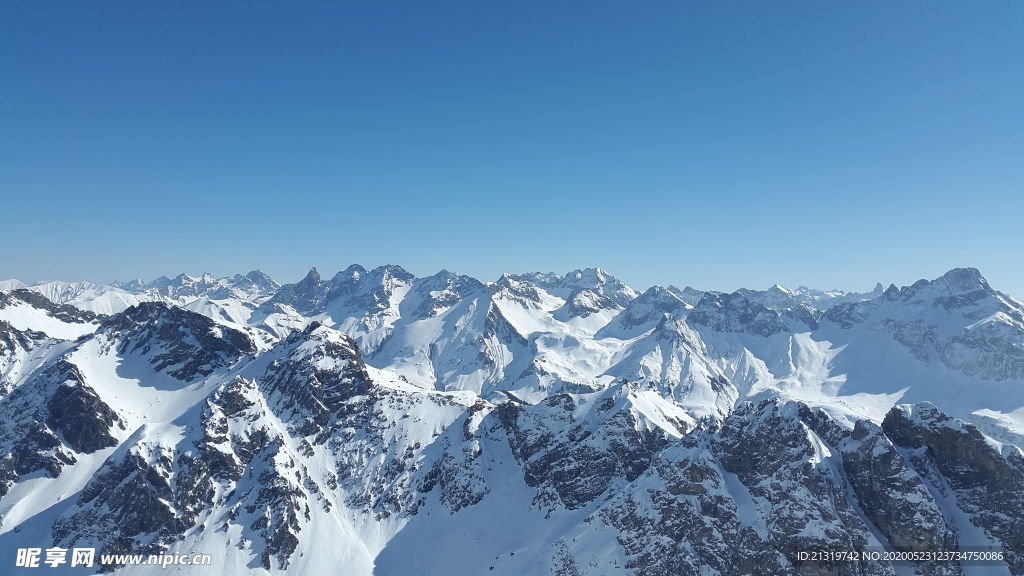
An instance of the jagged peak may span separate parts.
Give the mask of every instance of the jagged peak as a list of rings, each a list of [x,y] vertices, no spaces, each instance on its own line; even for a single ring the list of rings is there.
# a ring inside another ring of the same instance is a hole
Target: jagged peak
[[[646,295],[670,295],[673,297],[678,298],[672,291],[665,287],[658,285],[653,285],[643,292],[642,291],[641,296]]]
[[[167,370],[167,374],[183,381],[191,381],[200,375],[207,376],[217,369],[229,365],[241,357],[258,351],[256,345],[248,333],[217,322],[208,316],[180,307],[158,302],[142,302],[104,321],[93,336],[121,342],[118,346],[121,351],[137,351],[149,355],[155,371]]]
[[[966,267],[968,268],[955,268],[949,271],[932,283],[942,283],[950,290],[954,292],[968,292],[980,289],[989,289],[987,281],[976,268]]]
[[[352,338],[343,332],[334,329],[319,321],[312,321],[303,330],[294,332],[278,346],[297,346],[304,349],[310,348],[305,345],[310,342],[328,342],[342,345],[346,350],[346,355],[354,352],[358,355],[358,345]]]
[[[672,307],[680,307],[685,308],[690,307],[677,293],[668,288],[654,284],[627,304],[626,309],[628,310],[640,307],[655,304],[662,308],[667,306]]]
[[[321,279],[320,275],[317,270],[315,266],[313,266],[306,275],[301,282],[306,282],[319,283]]]
[[[694,308],[688,318],[689,322],[707,327],[720,332],[745,332],[764,337],[777,333],[789,331],[778,312],[748,298],[740,290],[730,294],[708,290]]]
[[[456,287],[469,286],[473,288],[480,288],[485,287],[484,283],[470,276],[464,275],[444,269],[431,276],[421,279],[425,285],[433,289],[439,286],[447,286]]]
[[[693,288],[688,285],[681,290],[673,284],[668,287],[668,290],[674,294],[689,306],[695,306],[703,296],[704,292]]]
[[[146,284],[145,287],[147,289],[156,289],[164,287],[172,283],[174,281],[163,275]]]
[[[395,264],[387,264],[376,267],[369,273],[373,274],[379,274],[383,276],[390,276],[405,281],[410,281],[416,279],[415,275],[405,270],[402,266]]]
[[[592,268],[578,269],[567,273],[563,278],[572,283],[584,284],[598,286],[610,283],[613,284],[623,284],[616,277],[610,274],[606,270],[599,268]]]
[[[991,288],[989,284],[976,268],[956,268],[949,271],[942,276],[931,281],[921,279],[909,286],[905,286],[899,289],[899,295],[901,299],[908,300],[923,293],[932,295],[928,297],[938,297],[937,302],[941,300],[958,299],[972,294],[977,295],[984,293],[995,294],[995,290]]]
[[[344,284],[352,285],[361,282],[369,273],[364,267],[358,264],[353,264],[335,274],[331,281],[332,286]]]
[[[135,291],[143,289],[146,285],[141,278],[130,279],[126,281],[119,279],[116,280],[110,284],[112,287],[128,291]]]
[[[281,286],[273,278],[259,269],[254,269],[244,276],[244,277],[257,284],[265,283],[275,288]]]
[[[344,270],[337,273],[332,280],[332,282],[360,282],[364,279],[378,277],[382,279],[394,278],[403,281],[408,281],[415,280],[415,276],[405,270],[400,265],[389,264],[378,266],[370,270],[359,264],[352,264]]]
[[[351,276],[358,277],[358,275],[364,275],[368,273],[367,269],[363,266],[359,264],[350,264],[347,268],[337,274],[344,274],[347,276]]]

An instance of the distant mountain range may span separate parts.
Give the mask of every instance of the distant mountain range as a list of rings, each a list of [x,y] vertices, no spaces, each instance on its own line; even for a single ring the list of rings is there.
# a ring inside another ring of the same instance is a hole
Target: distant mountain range
[[[260,271],[224,278],[186,276],[112,284],[0,281],[0,553],[25,547],[90,546],[112,554],[210,553],[220,573],[573,575],[778,574],[1024,574],[1024,303],[992,288],[976,269],[964,268],[901,288],[891,285],[864,294],[780,287],[724,293],[655,285],[640,294],[602,269],[503,275],[493,283],[446,271],[421,279],[392,264],[369,270],[355,264],[326,280],[314,268],[299,282],[281,285]],[[1004,566],[962,566],[958,563],[801,562],[797,550],[855,550],[867,545],[902,550],[998,545],[1007,554]],[[127,566],[116,573],[154,573],[153,566]],[[46,572],[84,573],[66,565]]]

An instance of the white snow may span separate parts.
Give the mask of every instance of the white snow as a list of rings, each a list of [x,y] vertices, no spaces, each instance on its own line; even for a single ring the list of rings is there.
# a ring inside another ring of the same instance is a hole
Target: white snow
[[[41,331],[51,337],[67,340],[75,340],[81,336],[95,331],[97,323],[78,323],[64,322],[49,315],[46,311],[21,303],[13,305],[0,309],[0,320],[6,321],[19,330],[30,330]]]

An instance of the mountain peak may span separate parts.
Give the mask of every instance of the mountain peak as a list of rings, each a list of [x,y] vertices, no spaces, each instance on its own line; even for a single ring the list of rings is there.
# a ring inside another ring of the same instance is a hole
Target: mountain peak
[[[582,270],[578,269],[568,273],[564,276],[566,280],[598,284],[602,284],[610,280],[617,280],[615,277],[609,274],[604,270],[600,268],[587,268]]]
[[[350,278],[357,281],[367,274],[367,270],[362,266],[358,264],[353,264],[337,274],[334,278]]]
[[[145,288],[145,284],[141,279],[137,278],[127,281],[123,281],[119,279],[112,283],[111,286],[129,292],[137,292],[142,290]]]
[[[964,268],[954,268],[935,281],[941,282],[947,286],[951,291],[958,292],[969,292],[979,288],[986,289],[989,285],[978,269],[969,267]]]
[[[748,299],[740,290],[730,294],[715,292],[706,292],[686,320],[691,324],[704,326],[719,332],[744,332],[765,337],[781,332],[789,331],[777,312],[755,301]]]
[[[796,293],[788,289],[780,285],[781,284],[776,283],[767,290],[773,292],[781,293],[788,296],[792,296]]]
[[[280,287],[280,284],[264,272],[258,269],[250,271],[245,277],[256,285],[267,290],[274,290]]]

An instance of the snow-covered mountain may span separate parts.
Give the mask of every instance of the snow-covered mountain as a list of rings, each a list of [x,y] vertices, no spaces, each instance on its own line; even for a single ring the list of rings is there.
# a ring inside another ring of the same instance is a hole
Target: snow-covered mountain
[[[937,279],[863,294],[774,287],[725,293],[655,286],[639,293],[599,268],[564,274],[505,274],[492,283],[447,271],[420,279],[396,265],[367,270],[356,264],[325,280],[314,267],[300,282],[281,285],[259,271],[218,279],[207,274],[112,284],[0,282],[0,552],[32,547],[95,547],[100,554],[206,553],[224,574],[294,573],[399,574],[1024,574],[1024,302],[994,290],[976,269],[955,269]],[[1001,546],[1007,561],[1000,565],[800,560],[799,550],[947,549],[962,546]],[[116,573],[153,573],[155,566],[128,565]],[[68,565],[46,571],[81,573]]]

